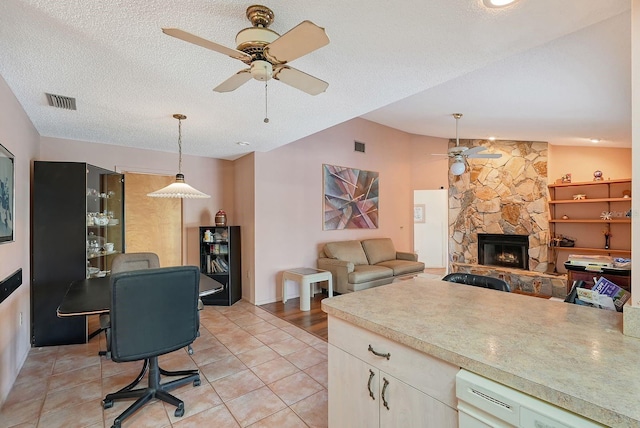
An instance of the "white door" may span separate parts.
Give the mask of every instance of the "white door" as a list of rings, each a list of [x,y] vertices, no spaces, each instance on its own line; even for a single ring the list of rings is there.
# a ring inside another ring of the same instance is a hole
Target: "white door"
[[[424,263],[426,268],[443,268],[447,266],[448,238],[448,191],[445,189],[437,190],[414,190],[414,250],[418,255],[418,260]]]

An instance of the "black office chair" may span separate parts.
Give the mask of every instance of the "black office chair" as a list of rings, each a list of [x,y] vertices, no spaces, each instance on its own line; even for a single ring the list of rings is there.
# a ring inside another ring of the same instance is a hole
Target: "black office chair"
[[[503,280],[496,278],[479,275],[464,273],[451,273],[442,278],[445,281],[457,283],[492,289],[506,292],[510,292],[510,286]]]
[[[157,254],[148,252],[141,252],[137,253],[124,253],[114,256],[111,265],[111,273],[112,275],[117,273],[145,269],[160,268],[160,263]],[[108,358],[110,358],[110,313],[99,315],[100,329],[104,331],[107,345],[106,351],[100,351],[98,355],[104,355]]]
[[[120,428],[122,421],[154,398],[176,405],[175,416],[179,417],[184,415],[184,402],[167,392],[192,381],[194,386],[200,386],[200,377],[197,370],[189,370],[181,372],[171,372],[170,375],[180,375],[185,377],[161,384],[160,375],[165,373],[158,365],[158,356],[172,352],[190,344],[196,339],[199,326],[199,320],[197,307],[200,273],[196,266],[182,266],[163,268],[138,270],[114,274],[111,278],[111,359],[116,362],[125,362],[149,359],[148,388],[133,389],[124,388],[118,392],[107,394],[103,401],[104,409],[112,407],[115,400],[138,398],[135,402],[114,420],[113,428]]]

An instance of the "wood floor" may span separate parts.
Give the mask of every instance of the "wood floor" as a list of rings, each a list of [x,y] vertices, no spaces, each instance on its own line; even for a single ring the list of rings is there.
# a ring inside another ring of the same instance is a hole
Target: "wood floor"
[[[284,305],[281,301],[258,306],[261,308],[273,314],[278,317],[287,321],[327,341],[328,336],[327,321],[327,314],[321,310],[321,301],[327,296],[321,293],[317,293],[311,300],[310,311],[300,311],[299,306],[299,298],[295,298],[288,300]]]

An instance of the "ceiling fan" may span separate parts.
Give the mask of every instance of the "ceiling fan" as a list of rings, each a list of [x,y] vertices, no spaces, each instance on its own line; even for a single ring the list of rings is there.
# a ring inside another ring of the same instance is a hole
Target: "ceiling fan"
[[[288,63],[328,44],[329,40],[324,29],[307,20],[304,21],[281,36],[267,27],[274,21],[274,12],[266,6],[258,5],[252,5],[247,8],[246,15],[253,26],[242,30],[236,35],[236,49],[226,47],[176,28],[162,28],[163,32],[168,35],[229,56],[245,63],[250,67],[241,70],[231,77],[213,89],[217,92],[228,92],[236,89],[253,78],[260,81],[267,81],[272,78],[312,95],[320,94],[327,89],[328,83],[294,68],[289,66]]]
[[[500,158],[502,154],[478,153],[486,150],[486,147],[480,146],[469,148],[464,146],[460,146],[458,134],[458,124],[459,120],[463,115],[460,113],[455,113],[452,115],[456,121],[456,146],[449,148],[447,155],[454,160],[450,168],[450,172],[455,176],[461,175],[465,172],[467,167],[466,162],[466,158]]]

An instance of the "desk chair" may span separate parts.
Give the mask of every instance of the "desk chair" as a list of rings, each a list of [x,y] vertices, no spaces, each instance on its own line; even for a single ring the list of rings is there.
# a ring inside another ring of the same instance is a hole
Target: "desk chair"
[[[125,362],[149,359],[148,387],[136,389],[125,389],[106,395],[102,403],[105,409],[112,407],[115,400],[138,398],[135,402],[114,420],[112,428],[120,428],[122,421],[139,409],[149,401],[155,398],[176,406],[175,416],[179,417],[184,415],[184,402],[172,395],[168,391],[192,382],[194,386],[200,386],[200,377],[197,370],[180,372],[184,377],[162,384],[159,379],[163,371],[158,365],[158,357],[186,346],[196,339],[199,326],[199,319],[197,307],[200,273],[196,266],[182,266],[154,269],[147,269],[117,273],[111,276],[111,332],[110,339],[111,359],[115,362]]]
[[[125,253],[116,255],[112,260],[111,269],[111,275],[123,272],[145,269],[149,269],[160,268],[160,263],[157,254],[148,252],[142,252],[138,253]],[[110,315],[108,314],[101,314],[99,318],[101,331],[102,329],[105,333],[107,347],[107,351],[100,351],[99,354],[110,358]]]
[[[463,273],[451,273],[442,278],[445,281],[464,284],[497,290],[506,292],[510,292],[510,286],[503,280],[496,278],[479,275]]]

